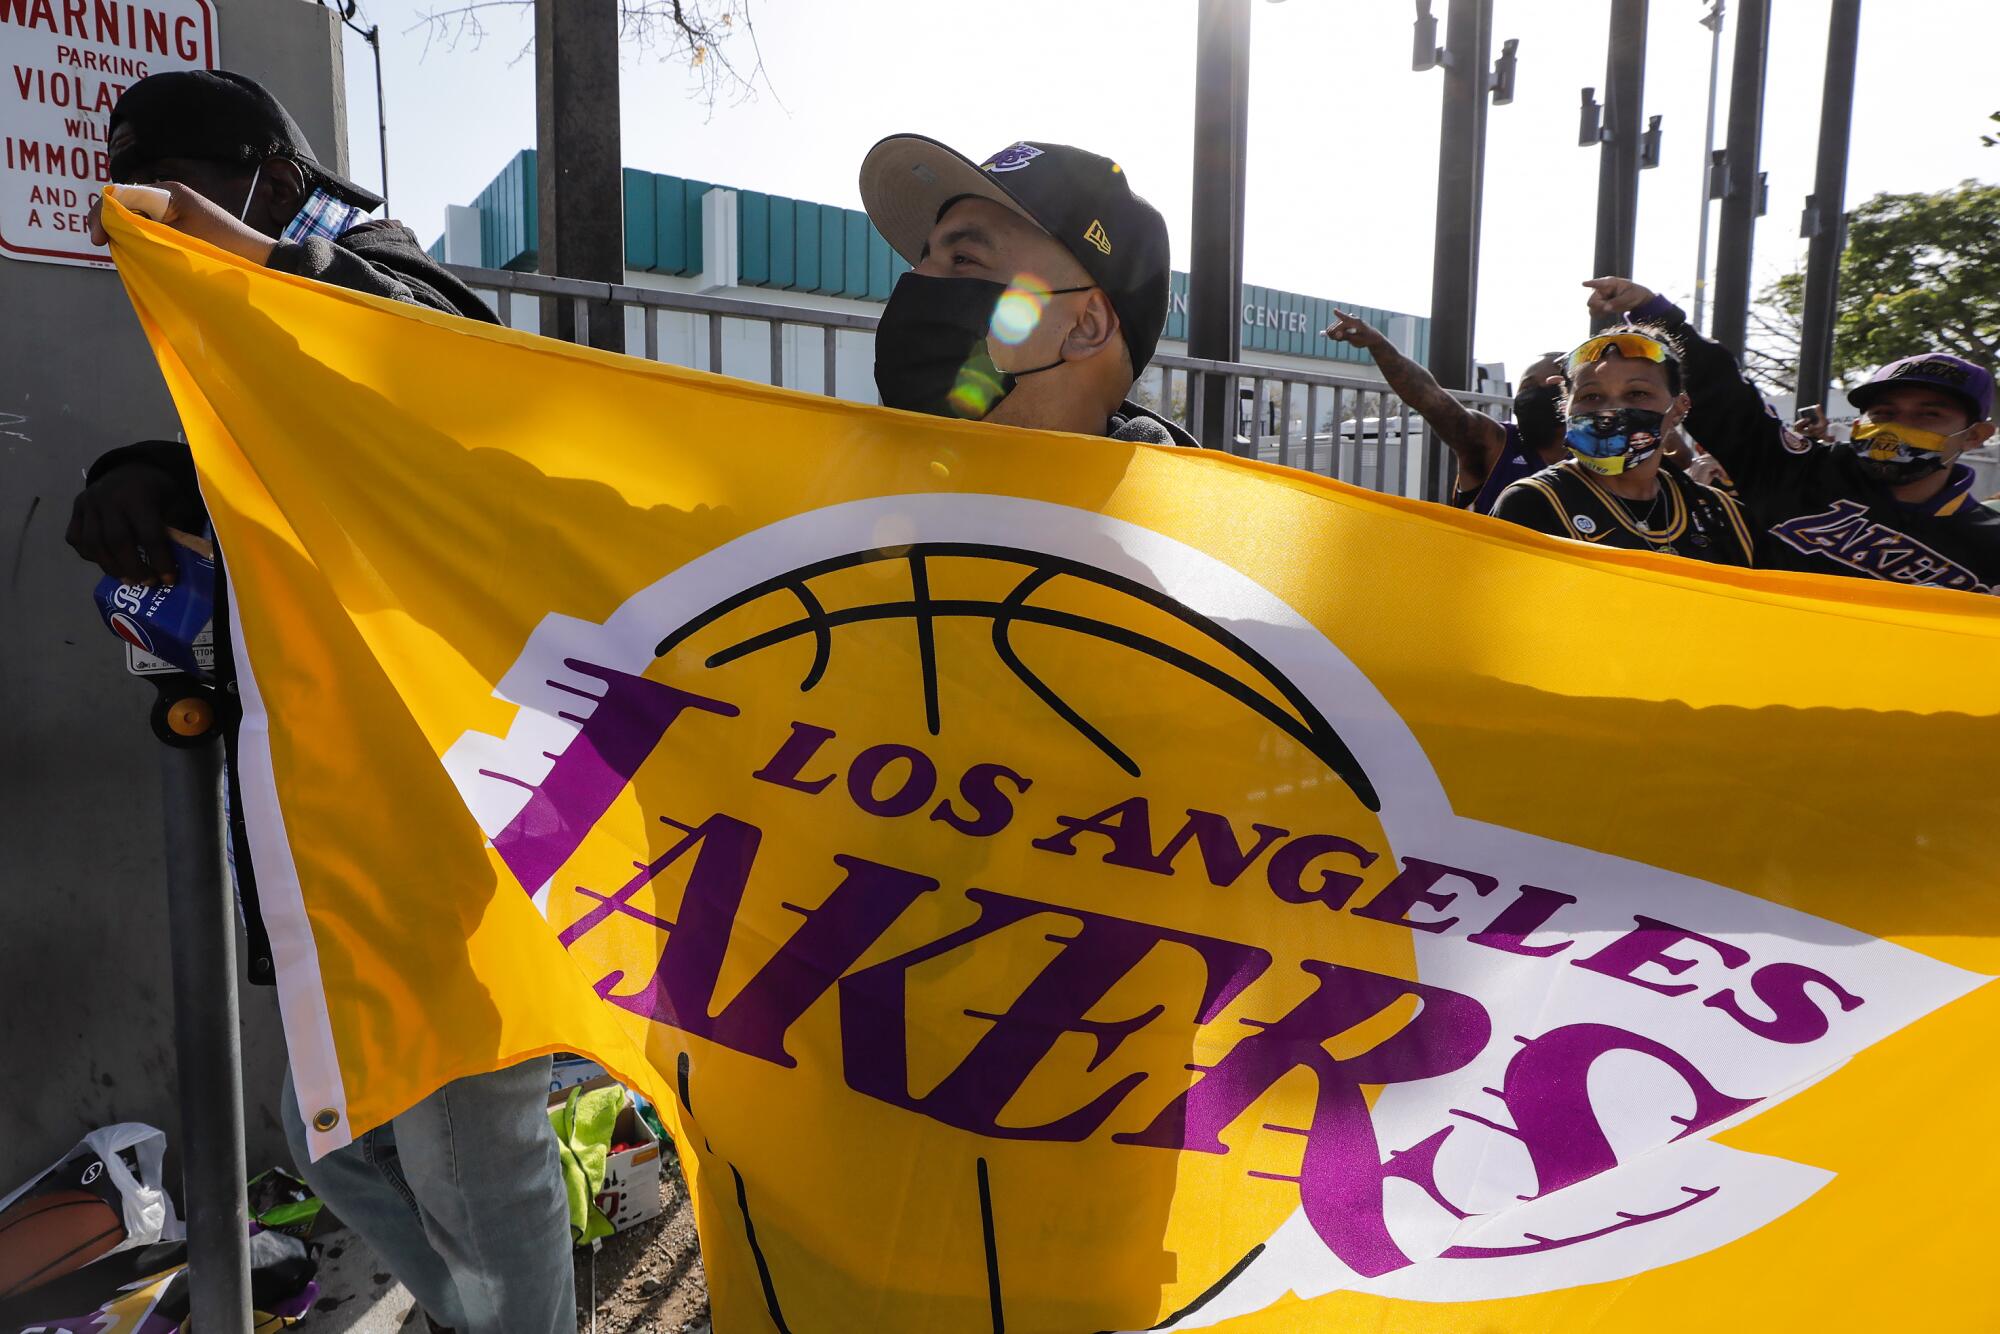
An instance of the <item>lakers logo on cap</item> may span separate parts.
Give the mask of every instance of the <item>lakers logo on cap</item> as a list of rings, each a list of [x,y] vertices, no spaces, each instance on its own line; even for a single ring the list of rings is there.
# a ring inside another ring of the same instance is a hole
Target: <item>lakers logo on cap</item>
[[[1003,173],[1021,169],[1043,154],[1041,150],[1025,142],[1017,143],[995,155],[982,165],[982,170],[992,173]]]
[[[1112,250],[1112,243],[1100,220],[1093,220],[1085,234],[1085,240],[1091,244],[1103,254],[1109,255]]]

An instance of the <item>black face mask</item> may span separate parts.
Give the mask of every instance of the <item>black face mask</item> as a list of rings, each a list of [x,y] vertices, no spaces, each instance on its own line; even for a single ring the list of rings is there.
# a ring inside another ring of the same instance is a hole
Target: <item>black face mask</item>
[[[1560,389],[1553,384],[1525,388],[1518,392],[1513,400],[1515,424],[1523,442],[1531,449],[1538,450],[1561,441],[1564,435],[1563,419],[1559,411]]]
[[[985,418],[1014,388],[1018,378],[1062,365],[1061,359],[1042,366],[1010,372],[997,369],[987,349],[996,309],[1010,289],[1009,284],[973,278],[923,276],[910,271],[899,278],[876,329],[875,377],[881,402],[888,407],[973,420]],[[1089,290],[1086,286],[1052,290],[1048,295]]]

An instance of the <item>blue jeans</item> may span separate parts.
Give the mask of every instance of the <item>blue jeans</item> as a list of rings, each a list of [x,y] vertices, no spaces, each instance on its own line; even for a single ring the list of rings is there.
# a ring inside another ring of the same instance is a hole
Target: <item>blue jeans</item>
[[[571,1231],[556,1139],[546,1113],[552,1060],[545,1055],[493,1073],[454,1080],[383,1126],[314,1162],[308,1162],[303,1123],[289,1071],[281,1095],[281,1119],[300,1173],[340,1219],[359,1233],[435,1322],[466,1334],[576,1334]]]

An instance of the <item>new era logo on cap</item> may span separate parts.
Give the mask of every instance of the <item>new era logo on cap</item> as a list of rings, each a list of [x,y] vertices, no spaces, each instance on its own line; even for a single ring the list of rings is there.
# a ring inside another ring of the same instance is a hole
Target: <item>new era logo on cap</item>
[[[1112,251],[1112,244],[1100,220],[1093,220],[1084,235],[1084,239],[1103,254],[1110,255]]]

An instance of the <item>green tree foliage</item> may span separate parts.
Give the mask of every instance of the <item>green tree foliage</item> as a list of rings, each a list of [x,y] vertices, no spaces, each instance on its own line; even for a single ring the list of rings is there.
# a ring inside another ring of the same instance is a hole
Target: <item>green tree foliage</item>
[[[1968,180],[1953,188],[1932,193],[1878,194],[1848,215],[1846,248],[1842,255],[1833,362],[1838,383],[1851,386],[1881,364],[1922,351],[1941,350],[1990,366],[2000,365],[2000,187]],[[1796,362],[1804,292],[1803,272],[1792,272],[1764,288],[1753,316],[1753,348],[1745,357],[1758,377],[1785,389]]]

